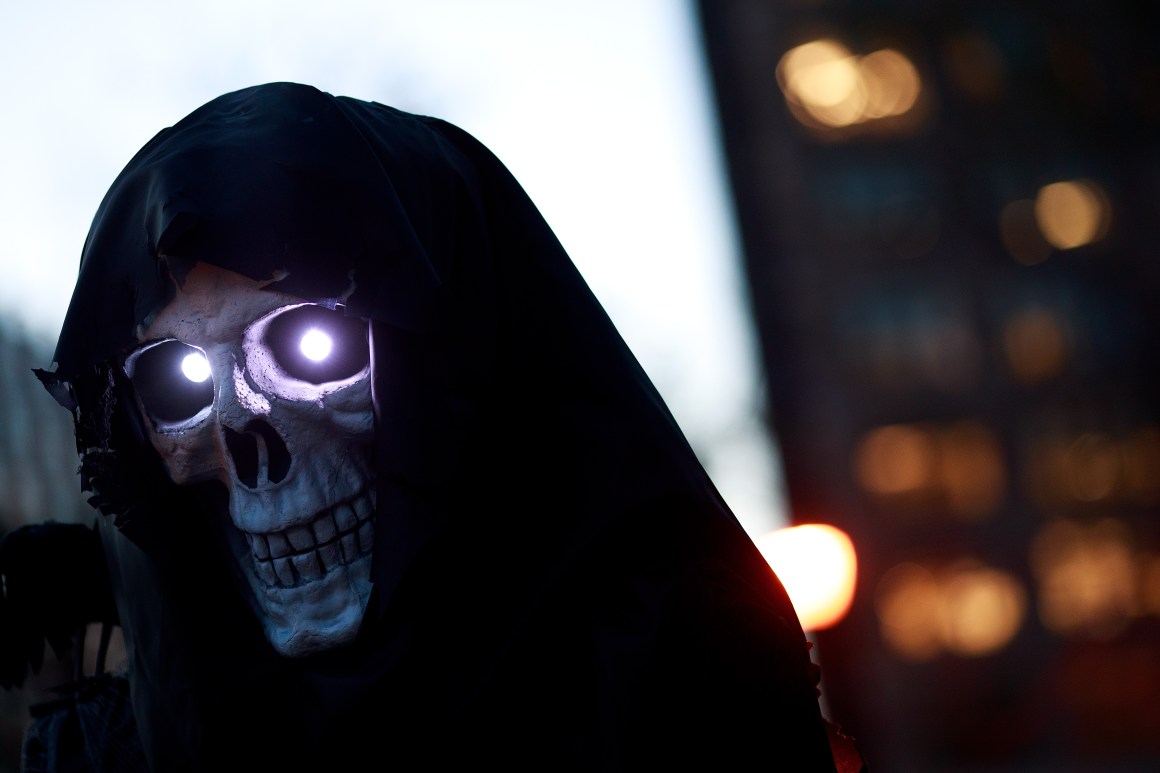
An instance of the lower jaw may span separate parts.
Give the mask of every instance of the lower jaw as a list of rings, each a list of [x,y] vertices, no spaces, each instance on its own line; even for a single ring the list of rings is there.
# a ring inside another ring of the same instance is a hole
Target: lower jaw
[[[267,639],[277,652],[286,657],[296,658],[317,654],[352,641],[359,632],[371,591],[371,557],[369,553],[351,563],[336,566],[322,577],[293,587],[261,586],[255,588],[258,610]]]

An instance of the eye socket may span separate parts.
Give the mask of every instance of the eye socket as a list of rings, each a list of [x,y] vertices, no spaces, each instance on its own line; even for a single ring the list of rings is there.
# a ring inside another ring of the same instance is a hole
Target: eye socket
[[[189,420],[211,405],[214,397],[214,387],[206,354],[198,348],[173,339],[145,346],[132,354],[126,362],[126,370],[145,409],[158,422],[173,423]]]
[[[315,384],[344,380],[356,375],[367,366],[369,359],[366,321],[359,318],[346,316],[343,312],[313,305],[305,305],[292,308],[272,318],[264,331],[263,342],[280,368],[290,377]]]

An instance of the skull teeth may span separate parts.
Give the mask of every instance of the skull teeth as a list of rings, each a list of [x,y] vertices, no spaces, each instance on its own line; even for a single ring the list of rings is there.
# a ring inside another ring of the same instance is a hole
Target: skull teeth
[[[335,506],[332,511],[335,524],[340,534],[344,534],[352,531],[356,529],[358,525],[358,517],[356,512],[351,503],[347,502]]]
[[[289,554],[291,551],[290,543],[285,533],[281,532],[271,533],[265,537],[266,546],[264,552],[267,557],[279,558]]]
[[[292,527],[285,532],[291,547],[291,553],[296,554],[300,554],[306,551],[312,551],[317,543],[310,527]]]
[[[305,581],[313,580],[321,578],[324,573],[318,551],[310,551],[303,554],[294,556],[291,560],[292,565],[298,577]]]
[[[277,584],[284,586],[290,586],[295,584],[296,577],[290,559],[286,557],[274,558],[272,562],[277,580]]]
[[[318,519],[311,525],[314,535],[315,541],[320,545],[332,542],[338,535],[337,525],[334,517],[323,517]]]
[[[291,527],[283,531],[264,533],[247,533],[258,576],[267,586],[291,587],[318,579],[336,566],[349,564],[369,554],[373,547],[374,526],[373,522],[374,508],[370,493],[366,493],[321,512],[310,523]]]
[[[334,567],[343,563],[343,559],[342,554],[337,542],[332,541],[320,546],[316,552],[320,560],[322,569],[324,573]]]

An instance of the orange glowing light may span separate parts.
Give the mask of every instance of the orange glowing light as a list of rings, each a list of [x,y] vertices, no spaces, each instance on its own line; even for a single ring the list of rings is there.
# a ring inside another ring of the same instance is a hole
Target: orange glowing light
[[[890,49],[883,49],[862,57],[854,55],[844,44],[832,39],[819,39],[802,44],[786,52],[778,64],[777,73],[779,84],[795,116],[804,123],[823,127],[838,128],[873,120],[902,115],[910,111],[918,101],[921,91],[921,79],[915,66],[900,52]]]
[[[908,562],[894,566],[882,576],[875,591],[875,607],[883,640],[897,653],[908,660],[923,661],[932,659],[944,651],[967,657],[980,657],[996,651],[1007,645],[1020,629],[1026,616],[1028,594],[1022,583],[1009,573],[969,560],[961,560],[933,571],[923,566]]]
[[[1121,472],[1120,448],[1108,435],[1101,433],[1084,433],[1075,440],[1069,450],[1065,461],[1068,489],[1073,497],[1082,501],[1093,502],[1108,498],[1113,494],[1118,484]]]
[[[913,64],[900,52],[890,49],[883,49],[867,55],[861,59],[860,70],[867,92],[867,101],[863,118],[870,119],[901,115],[909,111],[917,102],[921,88],[920,78]]]
[[[1045,525],[1032,542],[1031,563],[1039,581],[1039,612],[1041,620],[1048,629],[1061,634],[1085,634],[1098,638],[1108,638],[1119,632],[1136,609],[1139,577],[1126,524],[1109,517],[1089,526],[1069,520],[1058,520]]]
[[[858,88],[858,75],[853,55],[844,45],[832,39],[821,39],[798,46],[786,53],[779,69],[787,95],[799,102],[820,107],[831,107],[849,100]]]
[[[875,593],[875,607],[879,618],[881,635],[888,645],[898,653],[909,660],[922,661],[934,658],[940,651],[939,609],[940,605],[940,590],[938,582],[931,572],[918,564],[907,562],[893,567],[882,576]]]
[[[925,429],[904,425],[888,425],[871,430],[861,439],[855,452],[854,466],[857,479],[865,489],[876,494],[884,495],[905,493],[930,485],[934,474],[936,446],[933,439]]]
[[[1041,188],[1035,200],[1035,211],[1036,219],[1045,239],[1054,247],[1061,250],[1072,249],[1098,240],[1105,235],[1110,217],[1110,207],[1107,197],[1098,185],[1090,181],[1078,180],[1052,183]]]
[[[807,524],[775,530],[756,539],[758,548],[778,576],[790,597],[804,630],[820,630],[833,626],[845,616],[852,602],[856,583],[857,561],[853,543],[843,531],[827,524]]]
[[[943,644],[950,651],[967,656],[979,656],[991,653],[1006,645],[1021,627],[1027,606],[1026,593],[1021,584],[1010,574],[996,569],[979,566],[966,566],[958,569],[946,580],[941,589],[940,619]]]

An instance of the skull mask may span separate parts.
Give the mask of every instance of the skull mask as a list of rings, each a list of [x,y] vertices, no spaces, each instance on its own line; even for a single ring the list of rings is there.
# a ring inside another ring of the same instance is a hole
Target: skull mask
[[[317,653],[351,640],[359,629],[369,596],[375,498],[370,452],[374,429],[367,321],[263,287],[269,285],[205,263],[197,263],[177,288],[175,297],[137,332],[139,345],[124,362],[155,448],[178,486],[216,478],[229,490],[230,542],[270,644],[283,656],[298,657]]]

